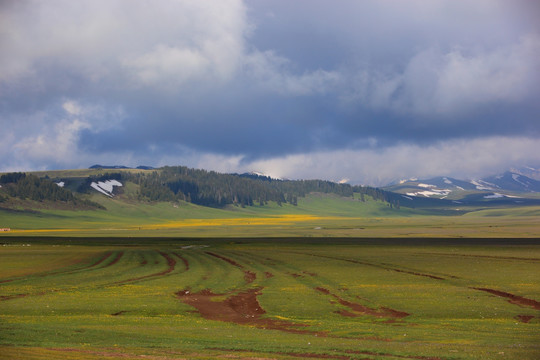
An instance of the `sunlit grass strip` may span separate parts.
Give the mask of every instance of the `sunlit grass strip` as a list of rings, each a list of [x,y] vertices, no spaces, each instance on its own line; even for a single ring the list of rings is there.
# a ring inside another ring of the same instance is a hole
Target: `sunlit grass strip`
[[[209,227],[232,226],[263,226],[286,225],[293,225],[300,222],[318,221],[325,220],[337,220],[341,218],[337,217],[328,217],[309,215],[276,215],[276,216],[248,218],[244,217],[240,218],[203,219],[187,219],[179,221],[173,221],[162,224],[157,224],[145,226],[142,228],[149,229],[179,228],[184,227]]]

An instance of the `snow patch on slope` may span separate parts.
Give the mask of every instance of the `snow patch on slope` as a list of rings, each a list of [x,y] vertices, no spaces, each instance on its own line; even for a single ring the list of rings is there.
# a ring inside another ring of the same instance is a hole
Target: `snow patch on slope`
[[[114,196],[113,192],[114,186],[124,186],[119,181],[115,180],[107,180],[105,181],[93,182],[89,185],[99,192],[109,197],[113,197]]]
[[[529,183],[525,183],[519,180],[520,176],[521,175],[516,174],[512,174],[512,176],[513,180],[517,182],[527,188],[529,188]]]
[[[478,181],[472,180],[471,183],[476,186],[477,189],[480,190],[492,190],[496,188],[498,188],[498,186],[494,184],[481,180],[476,180]]]
[[[494,194],[484,196],[485,199],[489,199],[502,198],[505,196],[499,193],[492,193]]]
[[[451,192],[451,190],[447,189],[436,189],[433,185],[429,185],[430,190],[428,190],[417,192],[410,192],[406,193],[406,195],[411,196],[416,196],[421,195],[426,197],[435,196],[440,196],[444,197],[448,196]],[[422,185],[427,185],[425,184],[419,184],[419,186]]]

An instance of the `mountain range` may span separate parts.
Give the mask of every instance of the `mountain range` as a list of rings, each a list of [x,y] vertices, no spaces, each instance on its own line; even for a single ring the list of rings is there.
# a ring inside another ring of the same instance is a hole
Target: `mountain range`
[[[325,194],[333,197],[346,208],[351,199],[359,202],[358,206],[367,201],[375,201],[383,207],[396,211],[403,209],[424,214],[461,213],[494,207],[516,207],[540,204],[540,181],[526,175],[537,176],[540,172],[532,167],[520,171],[513,169],[502,174],[475,180],[462,180],[449,177],[436,177],[422,180],[414,179],[405,180],[380,188],[319,180],[290,180],[276,179],[260,173],[226,174],[180,166],[156,168],[145,166],[136,167],[95,165],[88,169],[0,174],[0,209],[12,211],[44,209],[106,209],[115,203],[135,204],[162,203],[190,203],[198,206],[223,209],[243,208],[256,206],[262,208],[276,204],[280,207],[284,204],[296,207],[300,200],[315,194]]]
[[[515,169],[499,175],[495,175],[476,180],[462,180],[449,177],[436,177],[428,179],[415,179],[403,180],[397,183],[383,187],[384,190],[395,193],[398,193],[408,197],[421,197],[452,200],[457,201],[465,200],[469,201],[474,200],[500,200],[514,201],[519,203],[522,199],[537,198],[540,191],[540,181],[527,176]],[[531,173],[537,170],[530,168]]]

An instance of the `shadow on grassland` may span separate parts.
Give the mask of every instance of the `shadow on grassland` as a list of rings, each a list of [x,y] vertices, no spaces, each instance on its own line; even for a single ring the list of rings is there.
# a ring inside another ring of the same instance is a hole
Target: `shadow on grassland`
[[[444,246],[457,245],[498,246],[519,245],[540,245],[540,238],[356,238],[348,237],[344,238],[324,237],[319,238],[307,237],[248,237],[244,238],[234,237],[142,237],[95,237],[19,236],[1,236],[0,245],[23,244],[63,245],[128,246],[173,246],[199,243],[209,245],[236,244],[268,244],[277,245],[281,244],[324,245],[367,245],[372,246],[376,245],[387,246]]]

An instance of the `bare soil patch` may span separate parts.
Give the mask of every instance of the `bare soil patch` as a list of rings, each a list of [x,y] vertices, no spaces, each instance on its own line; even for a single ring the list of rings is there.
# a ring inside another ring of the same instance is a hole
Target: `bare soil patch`
[[[112,316],[117,316],[125,314],[127,311],[119,311],[117,312],[110,315]]]
[[[185,303],[194,307],[205,319],[212,320],[236,323],[242,325],[249,325],[264,329],[271,329],[294,333],[308,334],[327,335],[300,329],[308,325],[294,323],[292,322],[262,317],[266,312],[261,306],[256,297],[261,294],[262,288],[256,288],[254,289],[248,289],[239,293],[230,295],[225,299],[217,302],[214,298],[228,294],[215,294],[209,290],[205,290],[195,293],[190,292],[190,290],[184,290],[176,293],[176,296]]]
[[[360,316],[365,315],[373,316],[379,318],[401,319],[411,315],[408,313],[404,312],[385,307],[374,309],[361,304],[351,302],[342,298],[337,295],[332,293],[327,289],[321,287],[317,287],[314,289],[326,295],[331,296],[336,299],[338,303],[347,307],[351,310],[342,310],[338,311],[339,315],[350,317],[356,317]]]
[[[235,261],[231,259],[225,257],[211,252],[204,252],[207,254],[220,259],[234,266],[239,268],[243,268],[243,266]]]
[[[177,256],[184,264],[186,272],[188,270],[189,270],[190,265],[189,264],[188,260],[183,257],[177,253],[176,252],[172,253]]]
[[[516,318],[521,322],[525,323],[529,323],[535,316],[529,315],[518,315]]]
[[[531,307],[537,310],[540,310],[540,302],[536,301],[537,300],[530,299],[509,293],[493,289],[485,288],[479,288],[473,287],[472,289],[478,290],[490,293],[497,296],[502,297],[509,299],[508,302],[519,306],[526,307]]]
[[[245,270],[244,273],[244,280],[245,280],[248,285],[256,280],[256,273],[249,271]]]

